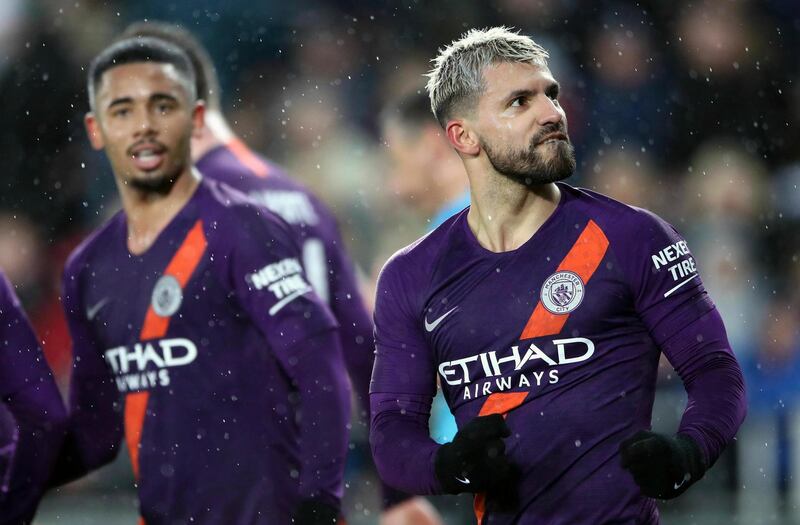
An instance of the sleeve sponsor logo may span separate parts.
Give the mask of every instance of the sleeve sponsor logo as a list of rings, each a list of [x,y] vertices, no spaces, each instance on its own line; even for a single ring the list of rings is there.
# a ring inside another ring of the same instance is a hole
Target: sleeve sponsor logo
[[[666,268],[672,279],[672,281],[678,284],[663,294],[666,298],[693,279],[698,276],[696,265],[686,242],[682,240],[674,244],[669,245],[650,257],[656,271],[661,271],[662,268]]]
[[[248,274],[245,278],[249,285],[257,290],[267,289],[278,301],[269,309],[269,314],[273,316],[291,301],[313,290],[303,277],[303,268],[297,258],[287,258],[278,262],[270,264],[253,273]]]
[[[107,350],[104,354],[105,359],[115,376],[115,381],[120,392],[136,391],[157,386],[168,386],[170,382],[169,368],[184,366],[190,364],[197,358],[198,352],[195,344],[190,340],[183,338],[171,338],[161,340],[136,343],[130,347],[126,346],[120,346]]]

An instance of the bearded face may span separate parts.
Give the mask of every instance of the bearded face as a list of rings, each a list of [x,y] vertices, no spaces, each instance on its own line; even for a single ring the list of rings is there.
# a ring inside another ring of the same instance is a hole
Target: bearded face
[[[525,147],[519,148],[501,144],[494,144],[486,138],[482,136],[482,146],[490,162],[496,171],[513,181],[528,187],[546,184],[566,179],[573,174],[576,168],[575,152],[567,134],[565,120],[559,123],[542,127]]]

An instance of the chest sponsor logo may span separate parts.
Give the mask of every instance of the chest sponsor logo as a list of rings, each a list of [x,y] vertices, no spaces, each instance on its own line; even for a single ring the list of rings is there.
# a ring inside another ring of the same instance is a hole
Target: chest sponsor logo
[[[508,390],[557,383],[559,379],[559,367],[583,362],[591,358],[595,350],[594,342],[587,338],[576,337],[552,340],[549,354],[534,343],[530,343],[527,348],[521,349],[519,345],[512,346],[504,355],[494,351],[484,352],[456,360],[440,363],[438,371],[442,379],[447,385],[464,388],[462,395],[463,399],[473,399]]]
[[[120,392],[126,392],[142,390],[158,386],[168,386],[170,382],[169,369],[188,365],[195,361],[198,354],[197,347],[191,340],[183,338],[170,338],[136,343],[131,346],[120,346],[109,349],[104,354],[105,359],[115,376],[115,381]]]
[[[157,281],[152,293],[151,300],[151,305],[155,313],[162,317],[169,317],[178,311],[182,302],[183,296],[180,284],[174,276],[170,275],[164,275]]]
[[[674,244],[669,245],[651,256],[651,260],[656,271],[661,271],[662,268],[666,268],[673,282],[678,283],[663,294],[665,298],[670,296],[693,279],[698,276],[696,265],[686,242],[682,240]]]
[[[554,314],[566,314],[571,312],[579,307],[583,299],[585,291],[585,286],[582,280],[576,273],[569,271],[561,271],[552,275],[546,279],[542,287],[540,298],[543,306],[550,312]]]
[[[311,287],[304,278],[302,266],[297,258],[287,258],[277,262],[269,264],[253,273],[247,275],[245,279],[251,287],[257,290],[268,289],[278,301],[269,309],[269,315],[273,316],[291,301],[311,291]]]

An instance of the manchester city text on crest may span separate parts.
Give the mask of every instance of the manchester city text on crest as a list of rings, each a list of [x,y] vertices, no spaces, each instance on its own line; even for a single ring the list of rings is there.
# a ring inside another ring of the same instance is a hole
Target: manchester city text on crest
[[[579,276],[573,272],[567,271],[560,271],[550,276],[544,283],[541,291],[540,298],[543,305],[549,312],[556,314],[565,314],[573,311],[581,304],[584,294],[585,285]]]
[[[154,287],[151,299],[151,304],[153,309],[156,314],[162,317],[168,317],[174,314],[180,307],[182,300],[182,290],[179,282],[174,276],[168,275],[163,275],[156,283]]]

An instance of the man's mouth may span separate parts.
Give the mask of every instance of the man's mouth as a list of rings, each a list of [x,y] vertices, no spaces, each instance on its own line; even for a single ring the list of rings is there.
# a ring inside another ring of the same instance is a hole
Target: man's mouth
[[[540,140],[536,146],[545,144],[554,143],[558,141],[567,141],[568,139],[564,133],[560,132],[556,132],[547,135]]]
[[[166,149],[162,146],[154,144],[136,146],[130,150],[130,154],[135,166],[140,170],[145,172],[157,169],[163,164],[165,157]]]

